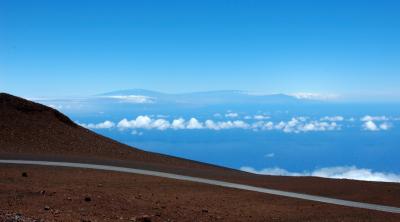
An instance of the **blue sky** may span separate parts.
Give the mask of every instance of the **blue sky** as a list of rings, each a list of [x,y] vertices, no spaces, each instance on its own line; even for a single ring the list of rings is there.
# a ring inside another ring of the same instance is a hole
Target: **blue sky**
[[[395,1],[200,1],[12,1],[2,0],[0,4],[0,90],[24,96],[51,96],[87,95],[127,88],[142,88],[170,92],[180,92],[228,89],[247,90],[262,93],[284,93],[307,92],[340,95],[348,99],[400,100],[400,12],[400,3]]]

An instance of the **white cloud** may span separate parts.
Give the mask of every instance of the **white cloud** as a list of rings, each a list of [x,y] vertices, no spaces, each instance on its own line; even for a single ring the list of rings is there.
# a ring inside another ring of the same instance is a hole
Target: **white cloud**
[[[117,127],[122,128],[141,128],[150,129],[152,120],[149,116],[143,116],[141,115],[136,118],[137,119],[132,120],[128,120],[125,118],[118,123]]]
[[[106,96],[106,98],[116,99],[122,102],[133,103],[137,103],[141,104],[146,103],[152,103],[154,102],[154,98],[148,96],[138,95],[118,95],[114,96]]]
[[[363,129],[369,131],[374,131],[387,130],[392,126],[389,123],[385,122],[378,125],[374,122],[371,120],[364,122],[362,126]]]
[[[262,121],[259,121],[255,122],[251,125],[252,129],[257,131],[258,130],[273,130],[274,128],[274,123],[270,121],[266,122]],[[279,126],[275,127],[278,129],[281,127]]]
[[[167,120],[163,119],[153,119],[148,116],[144,116],[140,115],[136,119],[130,120],[125,119],[127,118],[122,119],[117,125],[118,128],[123,129],[131,128],[134,129],[138,128],[149,129],[155,129],[164,130],[169,128],[170,124]]]
[[[93,129],[107,129],[111,128],[115,126],[115,123],[111,121],[106,120],[106,121],[96,124],[91,123],[87,124],[78,124],[86,128]]]
[[[373,116],[367,115],[363,117],[362,116],[361,121],[367,122],[370,121],[385,121],[389,120],[389,118],[385,116]]]
[[[225,114],[225,117],[232,118],[236,118],[240,115],[238,113],[232,112],[227,112],[229,113]]]
[[[313,171],[312,176],[331,178],[343,179],[347,179],[362,180],[371,181],[394,182],[400,182],[400,175],[391,173],[375,172],[370,169],[358,168],[354,166],[346,166],[342,167],[335,167],[323,168]]]
[[[161,130],[165,130],[169,128],[170,127],[170,123],[167,120],[163,119],[159,119],[155,120],[152,124],[154,129],[155,128]]]
[[[249,126],[249,124],[245,123],[246,122],[239,120],[235,120],[237,121],[230,121],[222,122],[218,122],[219,127],[222,129],[229,129],[236,128],[247,129]]]
[[[367,115],[363,117],[360,120],[364,122],[361,127],[365,130],[369,131],[373,131],[388,130],[390,129],[392,125],[388,122],[389,118],[385,116],[373,116]],[[375,123],[377,122],[382,122],[380,123]]]
[[[325,94],[313,93],[301,92],[297,92],[299,93],[295,93],[289,94],[289,95],[294,97],[298,99],[315,100],[330,100],[338,98],[338,96],[333,94]]]
[[[382,123],[379,125],[380,129],[384,130],[388,130],[391,126],[389,123],[385,122],[383,123]]]
[[[185,120],[182,118],[178,118],[180,119],[175,119],[172,121],[171,128],[176,130],[179,129],[185,129]]]
[[[344,120],[344,117],[340,116],[326,116],[320,119],[322,121],[326,121],[339,122]]]
[[[200,122],[195,118],[191,118],[188,122],[186,128],[189,129],[201,129],[203,128],[203,124]]]
[[[268,168],[257,170],[251,167],[245,167],[240,167],[240,170],[252,173],[267,175],[295,176],[311,176],[328,178],[341,179],[348,179],[370,181],[393,182],[400,182],[400,174],[389,173],[383,172],[376,172],[370,169],[360,168],[353,166],[344,166],[332,167],[320,168],[315,170],[311,172],[305,172],[301,173],[297,172],[290,172],[284,169],[275,167],[276,168]]]
[[[315,131],[313,132],[320,131],[329,131],[340,130],[341,128],[342,127],[335,122],[323,122],[315,120],[310,120],[309,121],[307,117],[293,117],[291,120],[286,122],[282,121],[277,124],[275,124],[273,128],[280,130],[286,133],[295,133],[306,132]]]
[[[215,122],[212,120],[206,120],[205,123],[205,128],[214,130],[231,129],[246,129],[250,127],[250,125],[245,122],[240,120],[232,121],[223,121]]]
[[[266,168],[261,170],[257,170],[251,167],[243,166],[245,167],[241,167],[240,170],[243,171],[256,174],[268,175],[287,176],[302,176],[302,174],[300,173],[296,173],[290,172],[284,169],[276,167],[272,168]]]
[[[371,120],[366,122],[363,124],[363,126],[364,130],[373,131],[378,131],[379,129],[377,125],[372,121]]]
[[[271,118],[270,117],[266,115],[255,115],[252,117],[256,120],[263,120]]]
[[[212,120],[206,120],[205,123],[205,127],[209,129],[218,130],[222,129],[217,125],[219,124],[217,124]]]

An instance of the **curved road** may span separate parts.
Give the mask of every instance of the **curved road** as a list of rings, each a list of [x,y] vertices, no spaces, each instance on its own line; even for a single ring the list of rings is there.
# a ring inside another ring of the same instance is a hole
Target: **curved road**
[[[380,211],[394,213],[400,213],[400,208],[382,205],[365,203],[318,196],[298,193],[282,191],[278,190],[258,187],[241,184],[225,182],[223,181],[206,179],[161,172],[137,169],[131,168],[111,166],[103,165],[89,164],[66,162],[35,161],[25,160],[0,160],[0,164],[22,164],[31,165],[54,166],[78,168],[91,169],[103,170],[138,174],[161,177],[186,181],[196,182],[206,184],[224,187],[244,190],[281,196],[306,200],[351,207],[367,209]]]

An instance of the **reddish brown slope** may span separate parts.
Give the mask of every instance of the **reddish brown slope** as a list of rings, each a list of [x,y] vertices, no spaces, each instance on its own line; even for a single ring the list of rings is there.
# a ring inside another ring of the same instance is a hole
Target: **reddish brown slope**
[[[39,155],[57,158],[99,159],[126,160],[158,164],[164,164],[169,166],[190,167],[197,168],[207,166],[195,162],[158,154],[146,152],[120,143],[95,133],[76,124],[67,117],[58,111],[49,107],[30,101],[4,93],[0,93],[0,155],[4,156],[18,154],[29,156],[35,156]]]

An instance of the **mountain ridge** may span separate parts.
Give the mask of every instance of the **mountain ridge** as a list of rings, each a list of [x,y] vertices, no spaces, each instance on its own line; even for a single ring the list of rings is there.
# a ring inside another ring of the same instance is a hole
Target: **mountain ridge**
[[[184,93],[165,93],[156,91],[140,89],[130,89],[126,90],[121,90],[113,91],[96,95],[95,97],[102,98],[109,98],[122,100],[140,96],[155,100],[155,103],[175,103],[198,104],[210,104],[208,105],[217,104],[282,104],[289,103],[287,104],[304,103],[309,102],[309,100],[299,99],[293,96],[280,93],[263,95],[259,94],[252,94],[246,91],[236,90],[226,90],[204,91]]]

